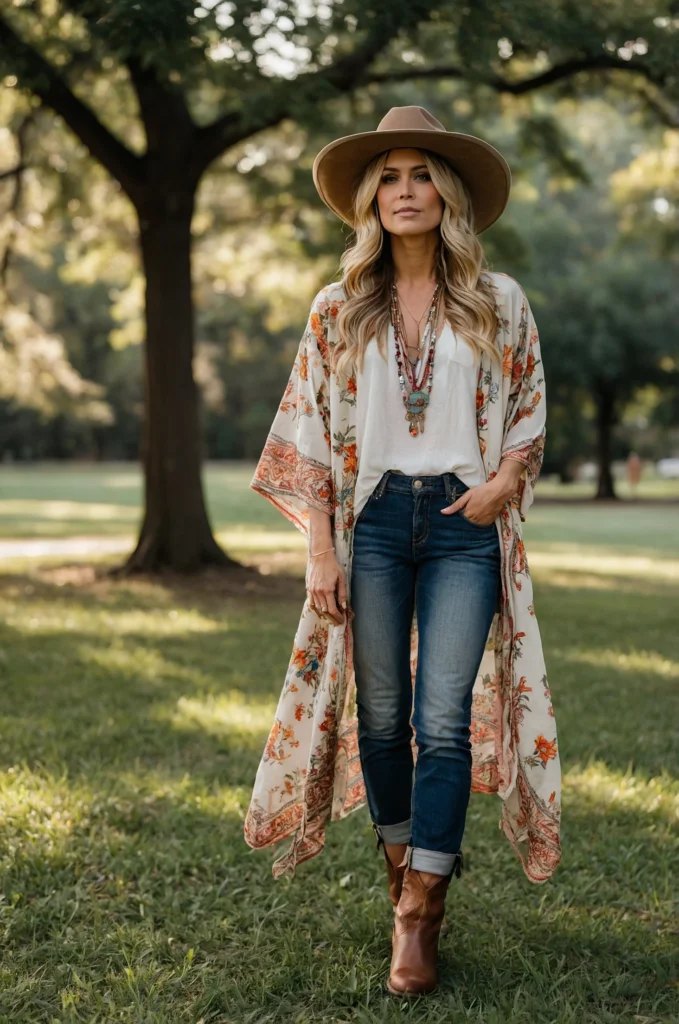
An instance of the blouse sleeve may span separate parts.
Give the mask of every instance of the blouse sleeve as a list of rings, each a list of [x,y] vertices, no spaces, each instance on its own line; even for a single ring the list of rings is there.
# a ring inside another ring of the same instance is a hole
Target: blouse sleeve
[[[534,489],[542,465],[546,432],[546,393],[538,332],[529,303],[523,290],[517,285],[512,300],[513,342],[511,356],[511,379],[508,404],[506,412],[501,461],[513,459],[523,463],[526,468],[519,481],[515,498],[518,504],[521,520],[525,521],[527,512],[533,501]]]
[[[334,497],[331,464],[331,451],[328,350],[327,343],[327,306],[323,289],[313,301],[307,322],[288,381],[256,468],[250,487],[265,497],[304,534],[309,535],[308,505],[334,516]]]

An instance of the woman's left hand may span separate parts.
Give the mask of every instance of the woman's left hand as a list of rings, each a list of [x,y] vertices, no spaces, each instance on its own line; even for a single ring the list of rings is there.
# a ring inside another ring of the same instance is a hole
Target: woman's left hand
[[[443,514],[449,515],[464,509],[464,516],[478,525],[483,526],[491,525],[496,519],[507,499],[504,493],[497,488],[491,481],[470,488],[466,491],[451,505],[441,510]]]

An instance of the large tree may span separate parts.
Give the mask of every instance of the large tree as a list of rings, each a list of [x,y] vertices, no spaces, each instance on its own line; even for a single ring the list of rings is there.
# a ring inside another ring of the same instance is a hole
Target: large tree
[[[358,0],[301,4],[292,0],[207,0],[202,6],[169,0],[17,0],[0,18],[0,59],[4,72],[60,117],[122,188],[136,211],[146,287],[145,389],[146,399],[144,454],[146,505],[142,531],[127,568],[149,570],[165,566],[183,570],[230,561],[212,538],[201,486],[201,439],[197,390],[193,376],[194,330],[191,271],[191,230],[197,187],[213,161],[261,131],[292,117],[318,128],[332,102],[361,88],[408,79],[461,79],[485,93],[519,95],[557,84],[613,73],[640,90],[667,123],[677,123],[673,51],[676,27],[669,3],[643,5],[619,0],[578,8],[567,0],[544,7],[538,0],[491,1],[462,6],[435,0]],[[128,106],[106,124],[96,102],[106,79],[129,86]]]

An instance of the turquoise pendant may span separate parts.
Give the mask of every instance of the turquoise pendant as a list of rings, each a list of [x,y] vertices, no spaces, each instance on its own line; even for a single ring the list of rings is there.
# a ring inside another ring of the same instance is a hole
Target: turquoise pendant
[[[413,413],[420,413],[424,411],[429,401],[429,396],[426,392],[419,390],[414,390],[407,397],[407,411]]]
[[[412,436],[416,436],[424,431],[424,412],[429,400],[429,393],[419,390],[415,390],[408,395],[406,401],[406,418],[410,424],[409,431]]]

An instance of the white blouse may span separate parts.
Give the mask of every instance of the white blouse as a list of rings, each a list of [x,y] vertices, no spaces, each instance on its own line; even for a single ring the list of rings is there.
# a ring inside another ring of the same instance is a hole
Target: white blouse
[[[424,419],[424,431],[415,437],[411,436],[398,380],[393,326],[389,325],[386,362],[378,349],[376,339],[371,339],[366,350],[363,371],[357,375],[357,444],[358,470],[353,515],[358,516],[386,469],[397,470],[412,476],[436,475],[453,471],[470,488],[486,481],[478,439],[476,415],[476,393],[479,363],[467,342],[453,331],[447,320],[436,343],[432,388]]]

